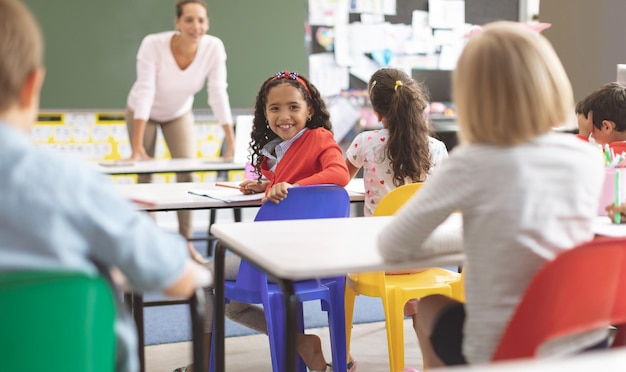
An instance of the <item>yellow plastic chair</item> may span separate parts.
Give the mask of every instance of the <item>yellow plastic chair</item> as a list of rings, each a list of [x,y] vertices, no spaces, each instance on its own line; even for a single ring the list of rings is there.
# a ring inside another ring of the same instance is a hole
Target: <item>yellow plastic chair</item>
[[[370,297],[381,297],[386,321],[387,337],[390,371],[394,372],[404,370],[404,306],[409,299],[419,298],[433,294],[442,294],[458,299],[458,286],[456,291],[452,289],[452,283],[460,281],[460,274],[443,268],[430,268],[420,272],[409,274],[387,274],[383,271],[366,273],[348,274],[346,280],[345,302],[346,316],[346,342],[349,356],[352,324],[355,299],[356,295],[364,295]],[[409,199],[418,191],[423,183],[414,183],[401,186],[393,190],[382,199],[374,212],[374,216],[393,215]]]

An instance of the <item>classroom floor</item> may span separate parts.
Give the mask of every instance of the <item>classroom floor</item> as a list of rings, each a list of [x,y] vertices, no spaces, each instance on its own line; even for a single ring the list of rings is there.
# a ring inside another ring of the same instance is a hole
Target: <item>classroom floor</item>
[[[354,325],[353,331],[351,351],[357,363],[357,372],[380,372],[389,371],[385,323],[381,322]],[[226,339],[226,370],[230,372],[268,372],[272,372],[269,350],[269,342],[266,335],[252,335],[241,337],[231,337]],[[146,372],[170,372],[177,368],[187,364],[191,361],[191,342],[147,346],[145,350],[146,364]],[[422,360],[416,337],[411,325],[411,321],[408,318],[405,322],[405,366],[422,369]],[[308,329],[307,333],[316,334],[321,337],[325,356],[330,357],[328,328]]]

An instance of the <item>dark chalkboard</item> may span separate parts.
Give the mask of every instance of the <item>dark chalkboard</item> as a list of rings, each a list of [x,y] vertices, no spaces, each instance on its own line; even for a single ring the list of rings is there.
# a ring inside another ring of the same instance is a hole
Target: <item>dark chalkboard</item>
[[[47,74],[42,95],[41,108],[46,109],[124,109],[127,93],[135,79],[135,56],[142,38],[149,33],[172,30],[174,26],[174,0],[23,0],[31,9],[41,25],[46,46],[45,59]],[[257,0],[209,0],[210,33],[221,38],[224,42],[228,56],[227,62],[230,100],[232,108],[249,108],[253,106],[256,93],[262,81],[276,71],[286,69],[307,73],[307,56],[304,41],[304,26],[306,15],[307,0],[274,0],[270,3]],[[208,108],[204,91],[196,96],[195,107]]]

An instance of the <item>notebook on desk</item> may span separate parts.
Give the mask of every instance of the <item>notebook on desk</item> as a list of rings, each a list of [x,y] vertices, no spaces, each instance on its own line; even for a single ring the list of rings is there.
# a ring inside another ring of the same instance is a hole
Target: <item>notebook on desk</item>
[[[198,189],[194,189],[192,190],[188,190],[189,194],[207,197],[214,199],[223,201],[227,203],[236,202],[256,201],[256,200],[260,201],[265,195],[264,193],[248,194],[243,194],[237,190],[223,189],[225,190],[219,189],[204,190]]]

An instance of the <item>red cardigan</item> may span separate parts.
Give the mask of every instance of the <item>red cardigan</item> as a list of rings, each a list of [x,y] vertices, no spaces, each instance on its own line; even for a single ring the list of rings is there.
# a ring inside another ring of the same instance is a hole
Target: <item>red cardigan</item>
[[[266,157],[262,162],[261,169],[263,175],[270,183],[267,190],[276,183],[285,182],[292,184],[306,185],[321,184],[335,184],[341,186],[347,185],[350,179],[341,148],[337,145],[331,132],[323,128],[306,130],[289,148],[277,165],[274,173],[268,170]]]

